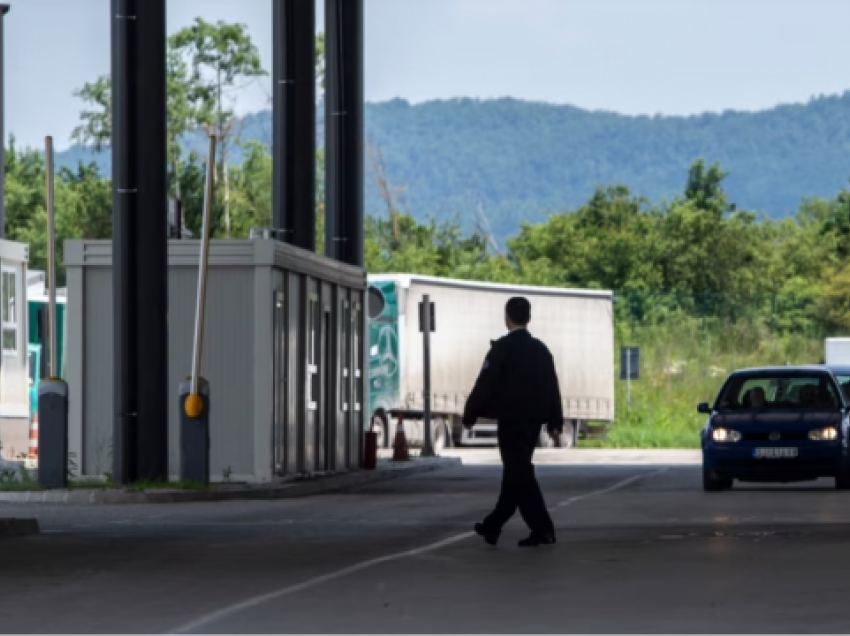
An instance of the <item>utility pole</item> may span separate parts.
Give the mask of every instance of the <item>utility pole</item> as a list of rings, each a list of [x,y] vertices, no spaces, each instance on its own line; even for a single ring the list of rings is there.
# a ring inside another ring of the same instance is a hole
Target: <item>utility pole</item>
[[[48,377],[41,380],[38,391],[38,419],[41,438],[38,476],[39,484],[45,489],[65,489],[68,483],[68,385],[58,377],[56,346],[55,212],[54,197],[54,160],[53,141],[51,137],[46,137],[45,142],[46,199],[48,246],[47,282],[49,286],[49,311],[48,330],[49,352],[49,368]]]
[[[5,168],[4,164],[5,146],[6,142],[4,124],[5,103],[4,82],[4,15],[9,12],[11,6],[4,4],[0,4],[0,239],[6,238],[5,215]]]
[[[325,254],[331,258],[360,268],[364,265],[364,48],[364,0],[325,0],[326,42],[326,100],[325,104],[327,200],[325,214]]]
[[[312,252],[316,251],[316,132],[316,85],[315,0],[272,0],[273,57],[273,199],[272,226],[279,240]]]
[[[430,369],[431,365],[430,356],[430,335],[432,327],[430,297],[426,293],[423,297],[421,308],[421,322],[423,335],[423,443],[421,457],[434,457],[435,453],[433,448],[431,430],[431,384]]]
[[[115,416],[113,433],[114,481],[122,485],[141,480],[160,482],[168,480],[168,249],[167,226],[168,222],[166,79],[166,0],[110,0],[112,57],[111,75],[112,83],[113,232],[112,245],[113,303],[113,383]]]

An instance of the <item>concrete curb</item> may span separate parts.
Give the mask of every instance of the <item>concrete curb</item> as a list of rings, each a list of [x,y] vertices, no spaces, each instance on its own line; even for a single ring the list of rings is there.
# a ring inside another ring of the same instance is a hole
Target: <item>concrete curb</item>
[[[39,527],[36,519],[26,519],[0,518],[0,538],[4,537],[27,536],[34,535],[39,533]]]
[[[154,490],[139,492],[131,492],[123,490],[83,490],[0,492],[0,502],[11,503],[38,503],[84,505],[147,504],[209,502],[243,500],[264,500],[297,498],[347,490],[370,484],[443,469],[461,467],[462,461],[458,458],[434,458],[430,459],[417,459],[407,463],[394,464],[390,462],[380,462],[378,470],[350,472],[274,485],[219,487],[204,491],[180,490]]]

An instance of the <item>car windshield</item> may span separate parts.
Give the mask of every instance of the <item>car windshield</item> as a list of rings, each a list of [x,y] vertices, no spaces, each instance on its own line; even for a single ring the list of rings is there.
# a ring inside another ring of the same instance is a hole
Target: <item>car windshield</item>
[[[846,398],[850,401],[850,375],[836,375],[836,379],[837,379]]]
[[[827,375],[796,376],[766,374],[757,376],[749,374],[732,377],[724,388],[718,400],[717,409],[722,410],[755,410],[767,408],[786,409],[837,409],[841,404],[834,383]]]

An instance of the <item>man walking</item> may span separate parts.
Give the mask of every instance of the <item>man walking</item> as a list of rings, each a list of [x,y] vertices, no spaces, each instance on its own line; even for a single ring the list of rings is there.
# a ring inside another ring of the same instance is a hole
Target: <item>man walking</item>
[[[505,320],[509,333],[493,343],[465,408],[462,422],[466,428],[472,427],[479,417],[498,421],[498,443],[503,465],[503,475],[500,495],[494,511],[474,527],[489,545],[496,545],[502,528],[518,508],[531,533],[529,537],[519,542],[520,548],[555,544],[555,529],[536,479],[532,457],[543,424],[553,439],[561,433],[563,425],[562,407],[554,359],[546,346],[527,331],[531,316],[531,306],[527,299],[516,296],[506,303]]]

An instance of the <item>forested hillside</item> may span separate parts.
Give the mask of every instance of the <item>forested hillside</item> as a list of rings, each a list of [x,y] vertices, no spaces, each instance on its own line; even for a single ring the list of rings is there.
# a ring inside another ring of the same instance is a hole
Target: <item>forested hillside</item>
[[[825,336],[850,334],[850,93],[752,114],[730,113],[689,118],[639,118],[510,100],[482,102],[462,100],[412,106],[402,101],[370,105],[367,111],[367,164],[368,208],[365,237],[366,268],[370,272],[407,272],[467,279],[614,290],[617,345],[641,347],[641,374],[627,403],[623,382],[617,384],[616,424],[608,443],[623,446],[695,446],[704,421],[694,410],[695,403],[711,399],[728,371],[745,366],[819,362]],[[239,119],[216,99],[223,77],[231,77],[231,86],[264,73],[250,38],[241,28],[198,21],[169,40],[168,173],[170,195],[182,198],[189,228],[199,229],[203,192],[203,140],[196,131],[207,125],[224,132],[213,210],[214,236],[219,239],[247,237],[251,227],[269,227],[272,215],[271,123],[267,112]],[[55,188],[60,262],[64,238],[108,238],[112,230],[108,151],[90,164],[93,149],[108,149],[111,121],[109,77],[101,77],[79,90],[85,105],[75,137],[92,151],[75,150],[63,156]],[[40,151],[6,146],[6,204],[8,237],[30,244],[30,267],[43,268],[46,254],[44,164]],[[225,60],[233,72],[221,76],[209,67],[211,41],[224,40],[235,54]],[[317,185],[317,248],[323,250],[324,187],[321,168]],[[379,180],[390,201],[378,196]]]
[[[729,173],[726,186],[731,198],[742,208],[776,217],[794,214],[804,196],[832,196],[850,180],[850,93],[754,113],[729,112],[691,117],[631,117],[605,112],[591,112],[568,106],[524,102],[510,99],[491,101],[457,100],[412,105],[402,100],[367,105],[367,140],[381,148],[390,181],[404,191],[400,201],[405,211],[416,218],[459,219],[466,229],[485,223],[484,216],[501,242],[517,232],[522,222],[543,221],[548,213],[573,208],[590,198],[596,186],[627,182],[633,192],[656,202],[674,196],[681,188],[682,175],[697,157],[719,162]],[[262,112],[239,121],[239,138],[271,143],[271,112]],[[367,208],[373,214],[385,213],[368,161]],[[74,166],[80,158],[90,159],[91,152],[78,147],[59,156],[60,165]],[[108,174],[108,155],[98,159],[102,172]],[[203,144],[194,139],[187,144],[202,153]],[[236,165],[242,161],[238,150],[230,157]]]

